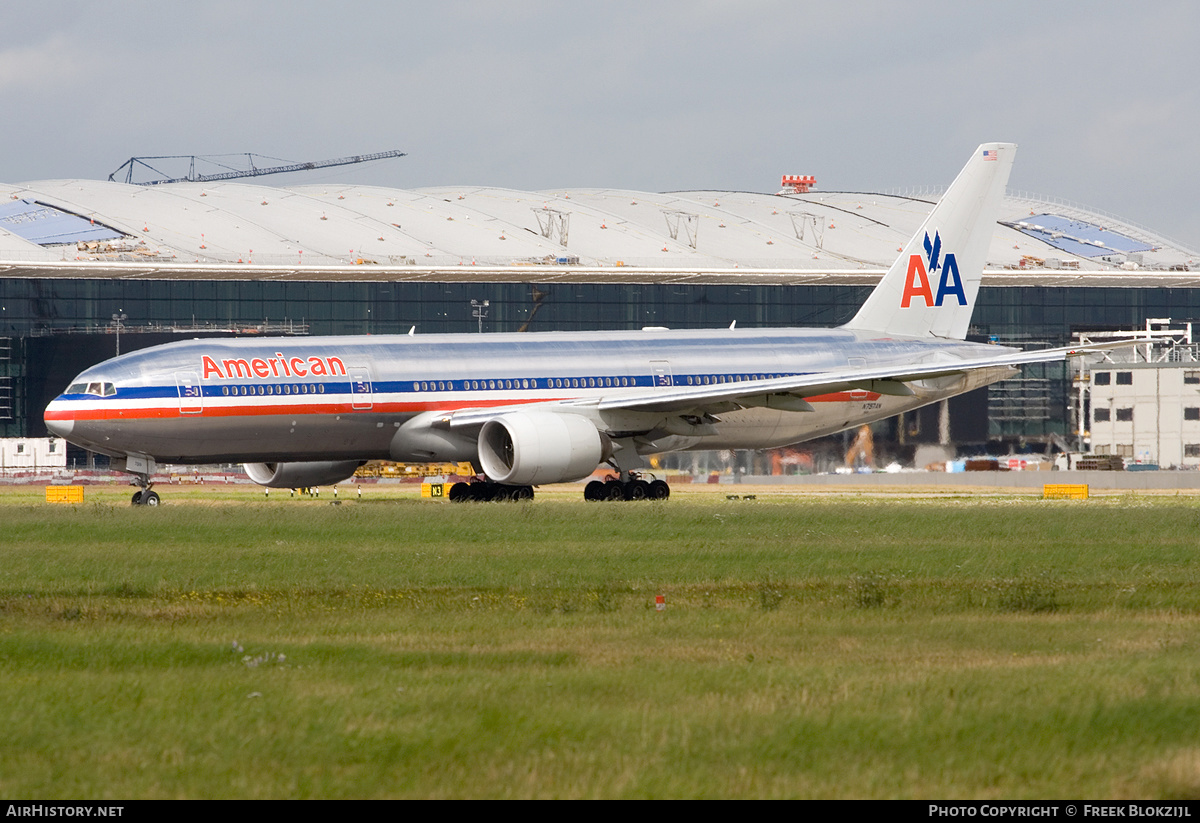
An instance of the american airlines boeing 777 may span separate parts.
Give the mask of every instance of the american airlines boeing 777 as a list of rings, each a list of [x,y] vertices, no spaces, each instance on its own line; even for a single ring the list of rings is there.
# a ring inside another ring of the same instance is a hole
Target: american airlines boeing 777
[[[1081,349],[1021,350],[964,342],[1016,146],[994,142],[980,146],[853,319],[834,329],[745,329],[460,335],[360,336],[182,341],[122,355],[84,371],[44,411],[47,428],[77,445],[108,455],[135,478],[134,504],[157,505],[160,498],[149,488],[156,463],[243,462],[250,479],[269,488],[314,486],[344,480],[366,460],[471,461],[480,477],[451,488],[451,499],[530,498],[535,485],[580,480],[606,463],[618,473],[612,481],[587,485],[587,499],[667,497],[668,486],[640,478],[642,455],[679,450],[778,447],[875,421],[1011,377],[1022,363],[1062,360]]]

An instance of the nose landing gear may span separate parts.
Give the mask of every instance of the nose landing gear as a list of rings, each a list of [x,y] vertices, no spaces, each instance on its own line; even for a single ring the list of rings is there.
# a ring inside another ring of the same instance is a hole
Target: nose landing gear
[[[153,484],[151,478],[156,469],[156,463],[154,458],[148,456],[131,454],[124,457],[114,458],[112,464],[115,469],[127,472],[133,475],[130,485],[137,486],[139,490],[133,493],[131,500],[131,505],[159,506],[161,502],[159,495],[151,490]]]
[[[161,500],[158,494],[151,490],[152,484],[149,473],[137,473],[131,481],[131,485],[135,485],[140,488],[132,494],[131,505],[139,505],[156,507],[160,505]]]
[[[161,502],[159,495],[155,492],[148,489],[140,490],[133,493],[131,500],[132,505],[158,506]]]

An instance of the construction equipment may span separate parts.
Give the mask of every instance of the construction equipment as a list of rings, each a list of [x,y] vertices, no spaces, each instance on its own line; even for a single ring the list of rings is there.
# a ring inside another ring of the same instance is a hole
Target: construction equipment
[[[873,435],[868,425],[863,425],[859,429],[844,458],[845,467],[859,471],[870,471],[874,469],[874,450]]]
[[[360,478],[379,478],[410,479],[436,475],[455,475],[467,477],[474,476],[475,471],[471,464],[464,462],[452,463],[442,462],[421,464],[396,463],[389,461],[369,461],[354,472],[354,476]]]
[[[275,160],[279,159],[250,153],[231,155],[212,155],[206,156],[184,155],[145,157],[132,157],[109,175],[108,180],[113,182],[124,169],[125,173],[125,183],[132,184],[135,167],[142,166],[163,178],[141,181],[135,185],[152,185],[182,182],[207,182],[317,169],[405,156],[405,152],[390,150],[377,153],[344,157],[327,160],[303,162],[267,167],[257,167],[254,162],[255,157]],[[146,161],[174,160],[186,159],[190,161],[188,174],[183,177],[173,177],[155,168]],[[197,159],[229,170],[211,174],[197,174],[195,168]],[[246,156],[249,169],[237,169],[213,158],[239,157]]]

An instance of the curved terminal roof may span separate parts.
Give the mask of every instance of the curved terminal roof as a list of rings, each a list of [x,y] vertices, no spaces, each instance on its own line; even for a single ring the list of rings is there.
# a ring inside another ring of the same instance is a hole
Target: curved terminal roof
[[[145,186],[90,180],[60,180],[0,185],[0,262],[144,261],[153,263],[248,264],[294,267],[354,264],[430,268],[467,266],[515,268],[544,266],[625,267],[698,271],[732,269],[843,272],[885,269],[931,209],[937,194],[918,196],[832,192],[799,194],[708,191],[661,193],[592,188],[536,192],[477,186],[459,186],[404,190],[355,185],[304,185],[280,188],[247,183],[182,183]],[[990,269],[1189,270],[1200,256],[1150,231],[1103,215],[1029,195],[1007,195],[989,254]]]

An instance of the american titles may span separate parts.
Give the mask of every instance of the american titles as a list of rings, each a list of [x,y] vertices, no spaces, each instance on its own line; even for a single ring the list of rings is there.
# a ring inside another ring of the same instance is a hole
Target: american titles
[[[298,356],[286,357],[282,352],[276,352],[274,358],[231,358],[218,361],[207,355],[202,355],[202,380],[213,377],[217,379],[302,377],[317,376],[347,376],[346,367],[341,359],[336,357]]]

